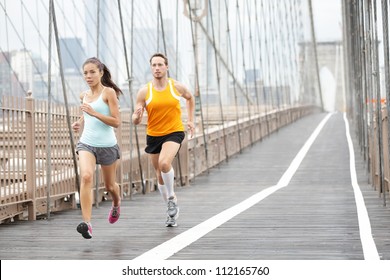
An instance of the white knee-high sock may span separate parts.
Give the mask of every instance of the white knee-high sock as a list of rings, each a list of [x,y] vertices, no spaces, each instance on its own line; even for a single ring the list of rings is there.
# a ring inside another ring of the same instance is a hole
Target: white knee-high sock
[[[167,202],[168,197],[167,194],[167,189],[165,185],[162,185],[158,183],[158,188],[162,197],[165,203],[166,202]]]
[[[175,195],[174,190],[174,170],[172,167],[171,170],[166,173],[162,172],[161,173],[164,183],[165,187],[166,186],[168,198],[173,196]]]

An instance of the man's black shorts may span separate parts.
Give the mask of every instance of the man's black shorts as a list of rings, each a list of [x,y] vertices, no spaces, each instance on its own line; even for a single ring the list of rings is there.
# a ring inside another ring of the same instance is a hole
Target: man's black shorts
[[[170,142],[168,141],[175,142],[181,144],[184,139],[185,135],[186,134],[182,131],[178,131],[180,132],[174,132],[170,134],[163,136],[153,136],[147,135],[146,139],[147,145],[145,149],[145,152],[151,154],[157,154],[161,152],[162,146],[165,142]]]

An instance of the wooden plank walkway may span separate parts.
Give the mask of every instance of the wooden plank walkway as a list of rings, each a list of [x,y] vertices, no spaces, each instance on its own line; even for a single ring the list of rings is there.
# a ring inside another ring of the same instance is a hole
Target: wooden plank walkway
[[[93,210],[93,239],[84,240],[75,229],[81,218],[81,210],[73,210],[52,214],[50,220],[24,221],[0,225],[0,259],[20,260],[47,259],[129,260],[153,257],[174,260],[364,260],[364,256],[357,215],[357,208],[349,170],[349,156],[343,116],[340,112],[331,116],[308,151],[287,186],[279,189],[262,198],[258,195],[268,192],[272,186],[276,186],[302,147],[326,114],[317,114],[306,117],[284,128],[213,169],[207,174],[197,177],[190,186],[176,189],[180,208],[179,226],[175,228],[165,228],[165,209],[159,194],[136,195],[132,201],[122,201],[120,221],[113,225],[108,224],[107,215],[111,204],[108,200]],[[359,154],[355,152],[358,182],[366,204],[372,227],[372,234],[380,259],[390,260],[390,208],[382,206],[382,200],[369,184],[365,166]],[[259,200],[253,202],[246,200],[253,196]],[[168,248],[169,253],[163,250],[164,246]]]

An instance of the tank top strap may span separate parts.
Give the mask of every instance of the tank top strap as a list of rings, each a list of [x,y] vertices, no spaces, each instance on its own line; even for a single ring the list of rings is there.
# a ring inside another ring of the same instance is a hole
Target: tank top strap
[[[147,98],[145,101],[146,105],[147,105],[151,102],[153,94],[152,86],[152,82],[149,82],[148,84],[148,88],[149,94],[146,95],[146,99]]]

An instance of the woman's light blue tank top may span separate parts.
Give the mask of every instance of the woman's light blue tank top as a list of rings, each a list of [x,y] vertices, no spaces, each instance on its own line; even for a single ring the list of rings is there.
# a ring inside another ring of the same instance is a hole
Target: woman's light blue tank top
[[[98,119],[84,112],[84,127],[80,142],[95,147],[111,147],[116,145],[117,141],[113,126],[107,125]],[[110,112],[109,107],[104,101],[102,97],[103,90],[98,99],[90,103],[86,102],[83,98],[83,103],[87,103],[96,111],[100,113],[105,115],[110,116]]]

